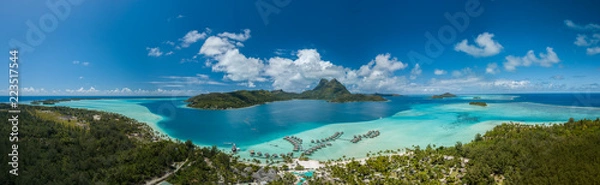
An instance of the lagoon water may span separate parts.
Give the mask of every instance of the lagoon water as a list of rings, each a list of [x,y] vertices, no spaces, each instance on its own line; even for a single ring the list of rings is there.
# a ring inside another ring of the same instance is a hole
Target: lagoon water
[[[238,154],[244,158],[250,158],[248,150],[252,150],[277,154],[291,152],[293,146],[281,138],[293,135],[304,139],[303,148],[312,147],[310,140],[328,137],[337,132],[344,131],[343,135],[330,146],[315,152],[310,158],[319,160],[336,159],[344,156],[360,158],[365,157],[367,152],[410,147],[414,145],[425,146],[430,143],[439,146],[451,146],[458,142],[468,142],[478,133],[484,133],[500,123],[513,121],[528,124],[535,124],[565,122],[571,117],[578,119],[595,119],[600,116],[600,94],[516,94],[514,95],[464,95],[454,98],[435,100],[430,99],[426,96],[411,96],[385,97],[391,101],[379,102],[332,103],[315,100],[298,100],[277,102],[246,108],[230,110],[200,110],[185,107],[185,97],[161,98],[108,98],[97,100],[88,100],[61,102],[56,105],[107,111],[119,113],[149,124],[153,128],[174,138],[182,140],[190,140],[199,145],[216,145],[223,149],[229,149],[232,142],[243,150]],[[382,134],[376,138],[367,138],[356,144],[348,142],[355,135],[365,134],[368,130],[379,130]],[[481,100],[488,103],[487,107],[467,105],[475,96],[479,96]]]

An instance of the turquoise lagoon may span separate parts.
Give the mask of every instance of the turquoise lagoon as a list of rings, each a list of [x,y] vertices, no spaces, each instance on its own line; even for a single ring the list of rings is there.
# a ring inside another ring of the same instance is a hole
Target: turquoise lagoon
[[[318,160],[336,159],[344,156],[348,158],[364,158],[369,151],[376,152],[381,150],[405,148],[415,145],[425,146],[429,144],[440,146],[452,146],[457,142],[469,142],[478,133],[483,133],[504,122],[517,122],[525,124],[548,124],[564,122],[572,117],[576,119],[595,119],[600,116],[600,94],[520,94],[518,95],[467,95],[447,99],[433,100],[425,96],[413,96],[385,97],[391,101],[382,102],[329,103],[316,100],[297,100],[277,102],[246,108],[230,110],[200,110],[185,107],[184,97],[164,98],[147,98],[84,100],[57,103],[57,106],[66,106],[119,113],[149,124],[153,128],[173,138],[184,140],[190,139],[196,144],[203,146],[215,145],[224,150],[229,150],[234,142],[242,150],[239,154],[242,158],[251,158],[248,151],[252,150],[275,154],[292,152],[293,146],[281,138],[291,135],[304,138],[303,148],[309,148],[313,145],[310,140],[328,137],[337,132],[344,132],[340,139],[333,141],[332,145],[314,153],[310,158]],[[355,135],[365,134],[368,130],[379,130],[381,134],[378,138],[365,139],[355,144],[348,141]],[[467,105],[476,96],[480,96],[480,100],[488,103],[487,107]]]

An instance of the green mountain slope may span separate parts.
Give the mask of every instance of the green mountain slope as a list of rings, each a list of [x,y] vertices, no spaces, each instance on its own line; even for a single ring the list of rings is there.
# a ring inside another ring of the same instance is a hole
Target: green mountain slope
[[[243,90],[225,93],[215,93],[203,94],[192,97],[187,100],[189,107],[208,109],[221,109],[240,108],[267,103],[269,102],[290,100],[295,99],[303,99],[326,100],[330,102],[345,102],[368,101],[387,101],[380,96],[376,95],[353,94],[348,91],[345,86],[335,79],[329,81],[325,79],[321,79],[318,85],[314,89],[305,91],[299,94],[297,93],[286,92],[282,90],[267,91],[265,90],[255,90],[253,91]]]

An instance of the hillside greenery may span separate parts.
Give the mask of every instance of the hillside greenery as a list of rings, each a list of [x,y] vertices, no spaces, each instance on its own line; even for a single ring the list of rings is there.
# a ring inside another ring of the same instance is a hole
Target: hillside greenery
[[[417,146],[412,149],[405,149],[406,153],[399,155],[389,150],[367,155],[368,159],[363,163],[353,160],[347,164],[331,163],[325,168],[318,171],[324,175],[311,179],[311,183],[322,184],[478,184],[596,184],[600,183],[600,128],[600,119],[592,120],[582,120],[576,121],[572,119],[563,124],[541,125],[526,125],[511,123],[505,123],[496,127],[483,135],[477,134],[472,142],[465,144],[458,142],[454,147],[440,147],[436,148],[428,146],[424,151]]]
[[[448,98],[455,97],[457,96],[448,92],[445,93],[440,95],[434,95],[430,98],[435,99],[439,99]]]
[[[188,104],[187,106],[190,107],[205,109],[227,109],[248,107],[276,101],[283,101],[295,99],[325,100],[331,102],[336,102],[341,103],[346,102],[369,101],[386,101],[383,97],[376,95],[353,94],[348,91],[345,86],[335,79],[329,81],[325,79],[321,79],[318,85],[314,89],[305,91],[301,93],[296,93],[286,92],[282,90],[267,91],[265,90],[242,90],[224,93],[213,93],[203,94],[192,97],[187,100]]]
[[[201,148],[194,145],[189,141],[184,143],[163,139],[151,130],[147,125],[117,114],[62,107],[43,107],[20,105],[18,139],[19,166],[18,177],[12,175],[7,172],[12,168],[8,165],[0,165],[0,184],[10,185],[15,184],[140,184],[172,172],[178,166],[182,167],[175,176],[171,175],[173,181],[182,184],[189,184],[193,182],[215,182],[217,178],[224,182],[249,182],[249,178],[243,178],[233,168],[252,167],[238,162],[236,158],[215,148]],[[10,147],[13,143],[6,139],[1,139],[0,144],[1,161],[9,161],[8,153],[12,152]],[[11,129],[10,124],[0,124],[0,136],[7,139]],[[0,104],[0,117],[6,121],[10,115],[7,111],[10,107],[6,104]],[[94,115],[102,116],[100,120],[93,119]],[[211,181],[198,181],[199,177]],[[206,163],[212,164],[207,168]]]
[[[486,107],[487,105],[487,103],[483,102],[469,102],[469,105],[479,106]]]
[[[238,158],[213,147],[200,147],[193,145],[191,141],[181,142],[164,139],[144,124],[118,114],[62,107],[42,107],[21,105],[19,117],[19,177],[8,174],[10,165],[1,165],[0,184],[142,184],[161,177],[174,184],[229,184],[253,182],[253,174],[270,168],[244,163]],[[451,147],[428,146],[423,149],[416,145],[409,149],[381,151],[367,154],[364,162],[352,159],[328,161],[325,168],[317,170],[315,177],[308,179],[311,184],[524,184],[600,184],[600,119],[590,120],[570,120],[566,123],[545,125],[526,125],[514,123],[506,123],[497,126],[483,135],[477,134],[472,141],[466,144],[458,143]],[[288,184],[295,180],[288,172],[270,182],[273,184]],[[0,153],[8,154],[12,143],[6,138],[0,141]],[[9,105],[0,103],[0,118],[9,120]],[[8,124],[1,124],[0,137],[8,138],[11,128]],[[9,161],[8,155],[2,155],[1,161]],[[99,115],[100,121],[93,118]]]

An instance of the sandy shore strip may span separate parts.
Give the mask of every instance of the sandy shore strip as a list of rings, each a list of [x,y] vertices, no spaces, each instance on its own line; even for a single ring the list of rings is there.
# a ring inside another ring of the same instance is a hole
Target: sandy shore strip
[[[56,104],[53,106],[65,106],[73,108],[79,108],[100,111],[115,113],[121,114],[125,116],[147,124],[149,126],[155,131],[157,131],[161,134],[168,135],[165,131],[158,126],[159,122],[167,118],[153,113],[147,108],[138,104],[147,101],[154,101],[157,99],[100,99],[96,100],[85,100],[62,102]]]

